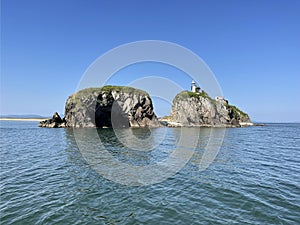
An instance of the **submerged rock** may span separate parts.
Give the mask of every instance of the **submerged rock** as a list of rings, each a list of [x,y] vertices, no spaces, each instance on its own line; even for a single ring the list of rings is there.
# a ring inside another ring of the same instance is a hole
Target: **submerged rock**
[[[250,120],[249,116],[245,113],[240,110],[236,107],[228,104],[228,101],[222,98],[211,99],[203,90],[201,93],[197,93],[186,91],[184,91],[178,94],[177,94],[173,101],[170,121],[169,123],[171,127],[174,124],[178,126],[198,126],[221,127],[239,127],[243,125],[253,125]]]

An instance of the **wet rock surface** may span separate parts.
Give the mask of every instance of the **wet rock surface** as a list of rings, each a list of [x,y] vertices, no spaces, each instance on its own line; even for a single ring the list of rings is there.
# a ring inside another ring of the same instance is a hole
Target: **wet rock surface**
[[[65,120],[61,118],[57,112],[55,112],[52,117],[53,118],[42,121],[39,123],[39,127],[57,128],[65,127]]]

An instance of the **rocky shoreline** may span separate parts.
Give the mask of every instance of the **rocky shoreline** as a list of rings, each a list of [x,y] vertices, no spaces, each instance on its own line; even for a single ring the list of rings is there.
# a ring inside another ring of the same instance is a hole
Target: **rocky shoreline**
[[[249,123],[240,123],[239,125],[225,124],[215,125],[209,124],[205,124],[189,125],[185,125],[178,122],[174,122],[167,119],[162,118],[158,118],[159,122],[164,126],[169,127],[198,127],[213,128],[211,127],[218,128],[235,128],[240,127],[257,126],[265,126],[265,124],[256,124],[251,122]]]

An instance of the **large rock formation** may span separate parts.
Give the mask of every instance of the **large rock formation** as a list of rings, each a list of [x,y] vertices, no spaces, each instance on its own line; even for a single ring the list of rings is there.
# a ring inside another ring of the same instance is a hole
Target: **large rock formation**
[[[129,87],[115,86],[105,86],[101,88],[90,88],[82,90],[72,95],[67,99],[65,107],[65,117],[62,119],[56,112],[51,119],[40,122],[39,127],[51,127],[55,128],[64,127],[155,127],[161,126],[161,124],[169,126],[198,126],[221,127],[236,127],[252,125],[249,116],[234,106],[228,104],[228,101],[222,98],[212,99],[203,91],[199,93],[184,91],[176,95],[173,101],[171,116],[167,119],[163,119],[159,122],[153,111],[153,106],[150,96],[145,92],[141,90]]]
[[[59,122],[54,120],[54,118],[41,122],[39,126],[44,127],[156,127],[160,125],[154,112],[151,98],[147,93],[141,90],[129,87],[115,86],[105,86],[101,88],[90,88],[82,90],[72,95],[67,99],[65,107],[65,117]]]
[[[184,91],[178,94],[177,94],[173,101],[171,116],[169,123],[170,125],[181,126],[195,126],[230,127],[237,127],[241,126],[252,125],[252,124],[248,115],[240,110],[236,107],[228,104],[228,101],[222,98],[212,99],[203,91],[201,93],[197,93],[186,91]]]

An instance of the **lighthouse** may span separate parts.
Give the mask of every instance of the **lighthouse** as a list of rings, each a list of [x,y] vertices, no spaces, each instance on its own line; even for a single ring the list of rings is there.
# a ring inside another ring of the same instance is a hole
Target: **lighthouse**
[[[191,84],[191,91],[195,93],[198,93],[200,91],[200,87],[197,86],[194,80],[193,80]]]

